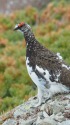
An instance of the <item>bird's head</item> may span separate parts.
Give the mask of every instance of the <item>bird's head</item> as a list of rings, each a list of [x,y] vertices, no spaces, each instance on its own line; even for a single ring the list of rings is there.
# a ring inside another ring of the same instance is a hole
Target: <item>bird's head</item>
[[[18,24],[17,24],[14,29],[15,30],[20,30],[21,32],[25,32],[31,29],[31,27],[27,24],[23,22],[22,22]]]

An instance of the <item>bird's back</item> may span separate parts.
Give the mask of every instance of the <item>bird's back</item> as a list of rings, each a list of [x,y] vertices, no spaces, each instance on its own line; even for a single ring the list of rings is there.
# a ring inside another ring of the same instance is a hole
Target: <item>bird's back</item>
[[[55,84],[60,83],[67,86],[68,87],[70,87],[70,67],[67,65],[65,63],[62,58],[61,60],[59,56],[57,55],[59,54],[56,54],[46,48],[39,44],[37,44],[36,50],[37,54],[36,52],[35,63],[35,65],[38,65],[39,67],[45,69],[43,70],[48,70],[50,75],[50,79],[52,82],[56,82],[57,83]],[[59,76],[58,78],[57,80],[57,76]]]

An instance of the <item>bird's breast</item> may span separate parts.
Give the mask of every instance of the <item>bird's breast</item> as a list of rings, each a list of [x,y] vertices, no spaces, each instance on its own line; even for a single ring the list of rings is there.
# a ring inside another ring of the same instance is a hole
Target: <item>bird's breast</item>
[[[27,70],[29,75],[32,80],[36,85],[41,87],[43,83],[44,85],[46,81],[44,79],[40,78],[31,65],[28,64],[30,64],[28,56],[26,60],[26,64]]]

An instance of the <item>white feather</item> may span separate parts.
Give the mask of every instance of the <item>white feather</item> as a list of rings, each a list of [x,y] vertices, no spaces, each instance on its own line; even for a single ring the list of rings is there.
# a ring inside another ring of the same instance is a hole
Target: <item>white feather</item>
[[[42,73],[45,72],[45,75],[44,76],[49,83],[50,85],[49,91],[52,95],[56,93],[57,93],[61,92],[60,93],[64,92],[68,92],[69,91],[67,87],[66,86],[61,84],[61,83],[52,82],[49,78],[50,78],[50,75],[48,70],[44,70],[38,66],[36,65],[37,70]],[[55,82],[56,80],[57,82],[60,75],[60,71],[57,75],[57,79],[56,77]],[[42,84],[43,84],[43,83],[42,82]]]
[[[28,62],[29,64],[29,58],[26,58],[26,64],[28,72],[29,75],[35,84],[37,85],[38,89],[38,96],[39,102],[36,106],[40,105],[42,100],[42,98],[45,94],[45,97],[49,97],[48,98],[53,96],[51,95],[57,94],[55,93],[69,92],[69,90],[66,86],[61,84],[61,83],[52,82],[49,78],[50,78],[50,75],[48,70],[43,70],[43,68],[40,68],[40,67],[36,65],[36,70],[37,70],[42,74],[45,72],[44,78],[47,80],[41,79],[43,78],[39,79],[37,75],[33,70],[31,66],[29,66]],[[47,84],[46,81],[48,81],[50,86],[48,89],[43,85]],[[58,77],[54,80],[57,81],[58,81],[58,79],[60,75],[60,73],[58,73],[57,76]]]
[[[68,65],[62,64],[62,67],[67,68],[65,69],[70,70],[70,67],[66,66]]]
[[[61,55],[59,54],[61,53],[57,53],[58,59],[60,59],[62,62],[63,59]]]

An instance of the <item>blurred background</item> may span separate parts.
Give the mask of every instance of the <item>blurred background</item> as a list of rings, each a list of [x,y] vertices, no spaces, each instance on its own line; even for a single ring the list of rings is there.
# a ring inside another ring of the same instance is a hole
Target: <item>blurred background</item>
[[[15,25],[16,24],[23,21],[27,23],[31,26],[34,33],[36,37],[40,42],[43,45],[49,49],[56,53],[59,52],[60,52],[66,62],[66,63],[70,64],[70,0],[0,0],[0,114],[1,114],[11,109],[27,100],[29,97],[34,96],[37,92],[36,87],[33,83],[28,75],[27,70],[25,65],[25,61],[26,45],[23,35],[19,32],[14,32],[13,29]]]
[[[46,5],[52,0],[0,0],[0,13],[3,13],[8,14],[14,11],[15,10],[20,10],[30,5],[39,9],[43,8],[45,5],[46,3]]]

